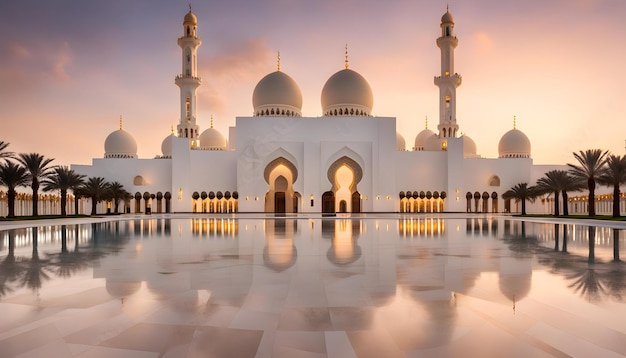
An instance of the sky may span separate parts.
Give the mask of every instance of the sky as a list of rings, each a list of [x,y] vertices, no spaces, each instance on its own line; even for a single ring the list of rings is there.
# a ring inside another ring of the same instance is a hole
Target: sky
[[[460,131],[475,140],[479,156],[497,158],[499,138],[513,127],[513,116],[517,117],[517,127],[529,137],[535,164],[562,164],[575,161],[571,152],[599,148],[623,155],[626,141],[626,24],[626,0],[548,0],[544,1],[494,0],[451,1],[415,0],[266,0],[194,1],[190,4],[198,19],[198,36],[204,41],[198,51],[199,73],[204,82],[198,91],[198,123],[201,131],[208,128],[213,115],[215,128],[227,135],[237,116],[251,116],[253,88],[263,76],[276,70],[277,54],[280,50],[281,70],[296,80],[303,93],[303,116],[321,116],[320,94],[325,81],[344,67],[344,46],[348,45],[350,68],[365,76],[374,93],[373,115],[396,117],[397,131],[405,137],[409,149],[428,118],[429,129],[437,129],[439,92],[432,79],[440,73],[440,53],[435,41],[440,34],[440,20],[449,5],[459,43],[455,53],[455,69],[464,79],[457,91],[457,121]],[[189,9],[189,1],[167,0],[118,0],[96,1],[62,0],[3,0],[0,4],[0,140],[11,143],[8,149],[16,153],[36,152],[55,159],[54,164],[88,164],[104,155],[104,142],[108,134],[118,129],[121,114],[124,129],[136,138],[139,158],[151,158],[161,154],[161,142],[179,121],[180,95],[173,78],[181,72],[181,51],[176,42],[183,33],[182,19]]]

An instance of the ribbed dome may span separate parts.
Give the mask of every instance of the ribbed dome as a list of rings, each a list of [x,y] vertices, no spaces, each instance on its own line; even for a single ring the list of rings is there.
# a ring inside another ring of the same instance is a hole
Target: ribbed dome
[[[516,129],[512,129],[504,134],[501,138],[498,145],[499,157],[502,158],[529,158],[531,151],[531,144],[527,136],[521,131]]]
[[[414,150],[419,151],[420,151],[424,150],[425,144],[427,139],[435,134],[432,130],[428,129],[424,129],[416,136],[414,144]]]
[[[228,146],[227,140],[216,128],[210,128],[203,131],[199,138],[200,142],[200,149],[217,150],[226,150]]]
[[[184,24],[188,24],[197,25],[197,18],[195,14],[190,11],[185,15],[184,20]]]
[[[281,71],[277,71],[267,75],[259,81],[254,90],[253,95],[253,104],[255,116],[301,116],[302,100],[302,95],[299,85],[289,76]]]
[[[477,157],[477,148],[475,142],[468,136],[464,134],[462,137],[463,139],[463,153],[465,158],[470,158]]]
[[[406,142],[404,137],[398,132],[396,132],[396,150],[399,151],[405,151],[406,149]]]
[[[104,146],[105,146],[105,158],[137,158],[137,145],[135,140],[131,134],[122,129],[113,132],[106,138]]]
[[[363,76],[353,70],[345,69],[336,73],[328,79],[322,90],[321,99],[322,108],[324,115],[331,116],[337,115],[348,116],[369,116],[373,107],[373,94],[370,86]]]
[[[445,11],[447,12],[442,16],[441,21],[441,23],[454,23],[454,19],[450,12],[449,11]]]
[[[172,142],[176,137],[172,132],[172,134],[166,137],[162,142],[161,146],[162,156],[168,158],[170,158],[172,154]]]

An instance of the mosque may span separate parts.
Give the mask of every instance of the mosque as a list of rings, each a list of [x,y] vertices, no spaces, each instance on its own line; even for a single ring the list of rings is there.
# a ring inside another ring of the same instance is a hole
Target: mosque
[[[174,131],[163,140],[160,155],[148,159],[138,158],[136,140],[121,127],[106,137],[104,158],[94,158],[91,165],[73,165],[72,169],[79,173],[121,183],[135,197],[123,204],[125,212],[257,212],[280,213],[436,212],[516,212],[515,204],[501,198],[504,192],[520,182],[533,183],[548,171],[564,166],[533,165],[530,139],[515,127],[502,135],[498,146],[499,158],[485,158],[477,154],[476,144],[467,134],[460,135],[456,112],[456,88],[462,84],[462,77],[454,69],[454,51],[458,44],[453,16],[447,10],[441,19],[441,36],[435,40],[441,55],[441,71],[433,80],[439,90],[439,118],[436,131],[427,128],[418,133],[408,149],[405,139],[396,130],[396,117],[371,116],[375,93],[364,77],[349,67],[347,59],[344,68],[329,77],[321,92],[322,117],[307,117],[302,114],[302,93],[296,81],[279,69],[260,79],[253,92],[253,117],[237,117],[227,137],[212,126],[201,132],[197,122],[197,88],[203,84],[198,72],[197,53],[202,41],[197,35],[198,18],[191,10],[184,16],[182,36],[177,41],[181,49],[182,72],[174,78],[180,90],[180,120]]]

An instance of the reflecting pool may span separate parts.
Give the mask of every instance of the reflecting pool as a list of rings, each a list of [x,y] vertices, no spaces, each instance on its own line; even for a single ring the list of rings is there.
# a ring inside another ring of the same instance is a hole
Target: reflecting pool
[[[623,255],[624,230],[559,223],[531,223],[508,217],[444,215],[381,215],[342,217],[178,216],[8,230],[0,232],[0,356],[45,357],[438,357],[462,356],[491,357],[593,356],[606,357],[626,355],[626,265],[612,260]]]

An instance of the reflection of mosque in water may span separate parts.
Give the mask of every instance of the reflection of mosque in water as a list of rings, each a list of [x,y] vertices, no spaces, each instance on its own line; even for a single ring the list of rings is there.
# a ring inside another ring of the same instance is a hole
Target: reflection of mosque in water
[[[365,329],[372,324],[393,326],[402,343],[411,347],[433,347],[450,339],[459,303],[476,299],[510,307],[519,306],[532,289],[533,263],[537,257],[541,264],[560,268],[554,272],[572,277],[574,287],[607,287],[613,297],[620,297],[626,288],[616,283],[615,277],[624,278],[623,274],[607,274],[569,266],[563,270],[560,257],[547,256],[535,250],[537,244],[550,239],[555,226],[489,217],[454,219],[412,217],[398,220],[378,219],[329,218],[321,219],[295,218],[253,219],[211,218],[135,220],[86,225],[5,231],[0,233],[2,247],[31,247],[34,231],[41,248],[45,247],[47,258],[32,265],[43,269],[31,275],[28,288],[41,287],[46,281],[44,273],[66,264],[62,255],[47,255],[61,241],[67,241],[64,251],[81,257],[80,263],[57,272],[67,277],[93,266],[93,278],[104,278],[106,292],[128,307],[139,307],[148,299],[167,302],[179,315],[209,315],[220,305],[239,307],[246,302],[257,302],[261,311],[284,310],[288,307],[328,307],[346,314],[359,315],[359,320],[350,329]],[[10,254],[2,259],[2,270],[20,260],[25,266],[32,251],[24,249],[22,254]],[[11,292],[4,290],[26,274],[19,270],[10,281],[2,281],[0,296]],[[586,230],[568,228],[572,243],[575,231],[583,235]],[[598,229],[596,239],[602,240],[604,230]],[[600,290],[585,289],[584,292],[604,292]],[[416,329],[415,321],[424,322]]]

